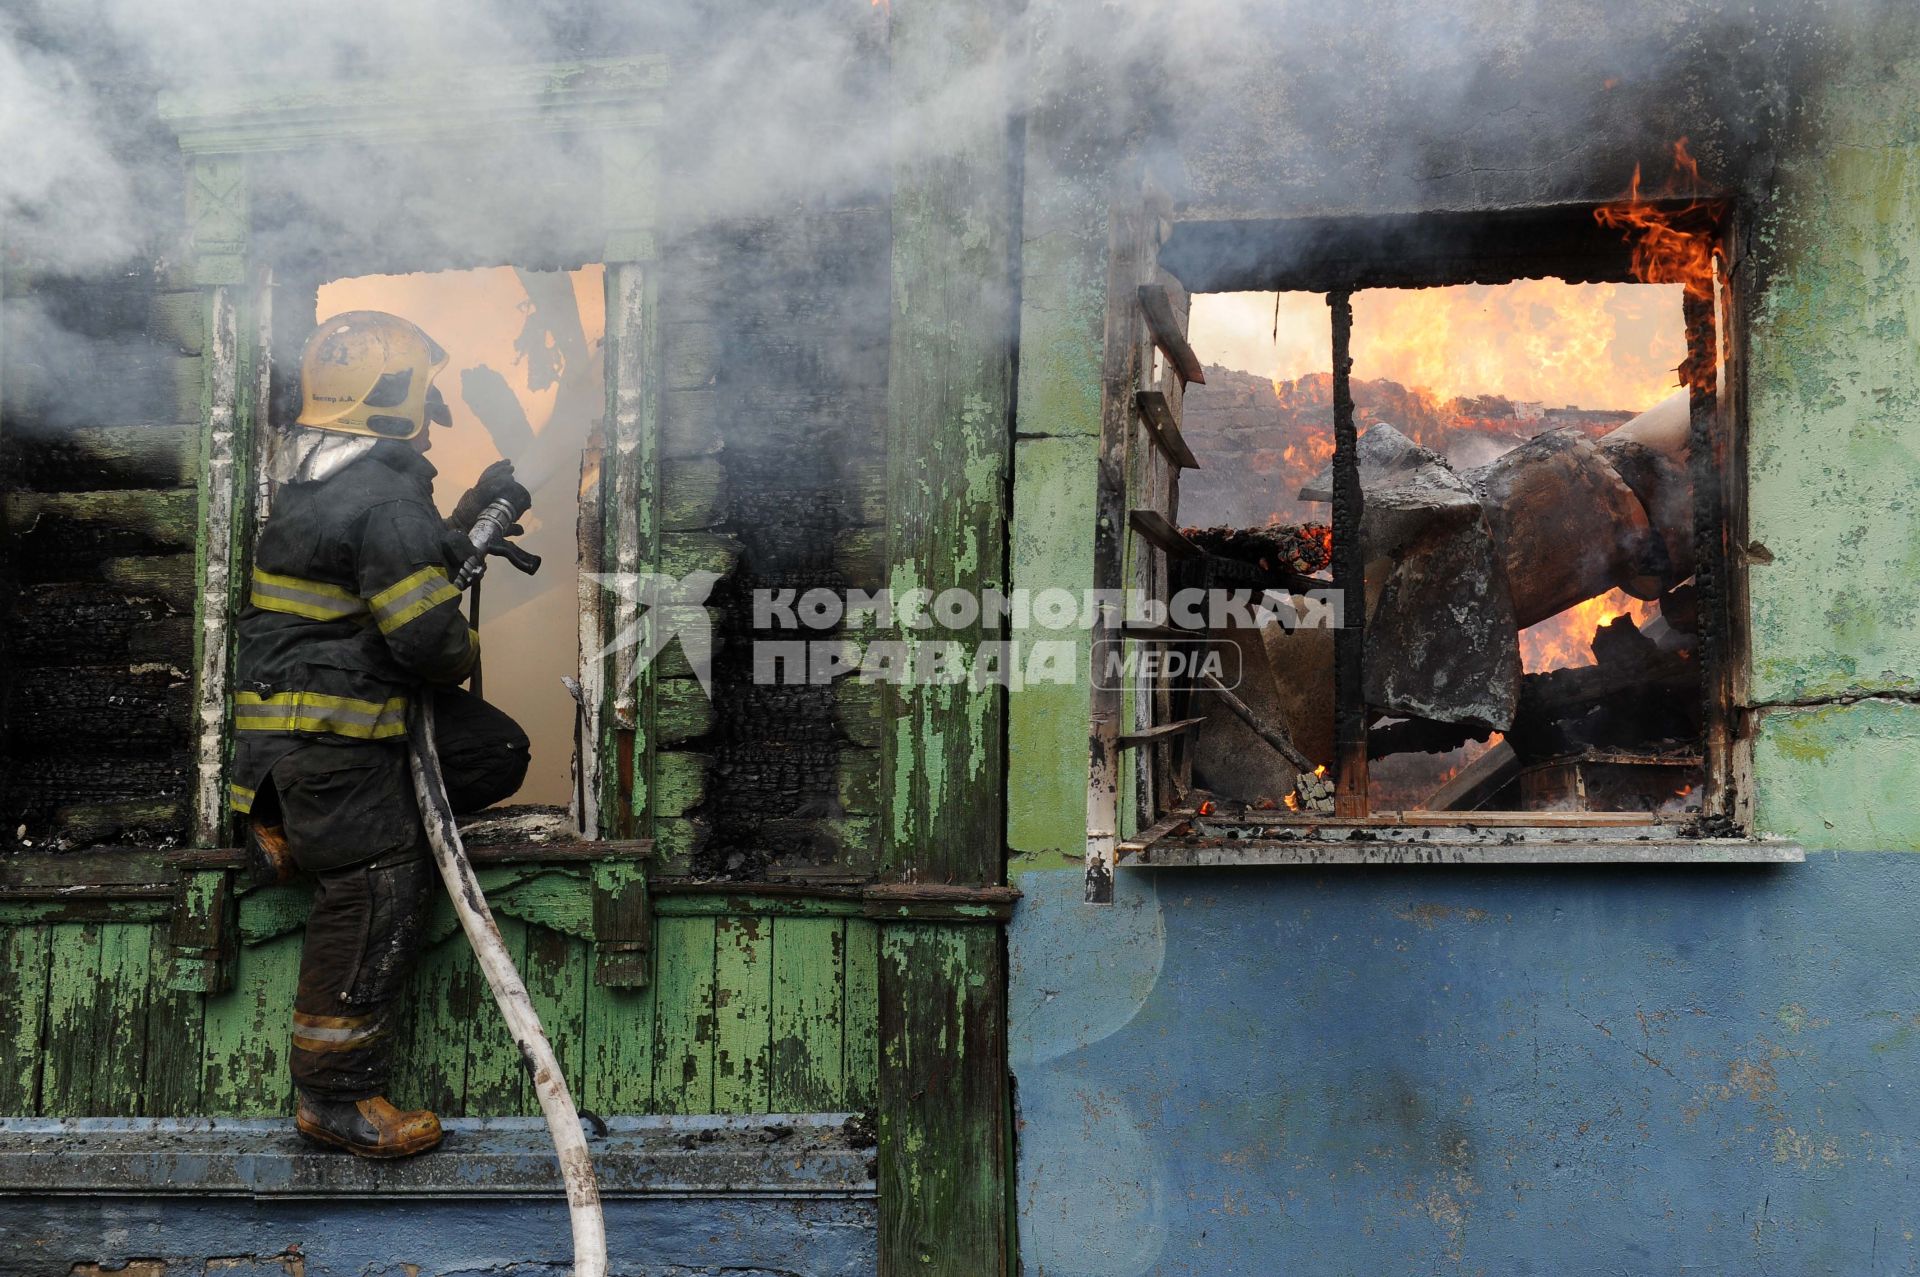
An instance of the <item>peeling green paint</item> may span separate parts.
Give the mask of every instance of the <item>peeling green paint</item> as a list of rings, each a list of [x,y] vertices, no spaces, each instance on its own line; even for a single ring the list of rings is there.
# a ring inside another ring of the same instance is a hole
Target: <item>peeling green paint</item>
[[[1920,705],[1902,701],[1870,699],[1847,704],[1771,710],[1761,716],[1755,743],[1756,821],[1762,832],[1797,839],[1812,847],[1840,850],[1920,850],[1920,813],[1914,802],[1915,758],[1920,756]]]
[[[1095,487],[1101,417],[1103,338],[1108,264],[1106,148],[1082,136],[1092,104],[1069,96],[1039,100],[1030,115],[1024,177],[1020,367],[1011,542],[1011,585],[1018,590],[1087,589],[1094,583]],[[1076,867],[1084,855],[1087,806],[1089,698],[1087,641],[1080,635],[1075,644],[1073,682],[1025,686],[1009,696],[1008,835],[1010,878],[1034,869]],[[1036,632],[1012,637],[1028,640],[1068,636]],[[1053,56],[1042,44],[1036,56]]]
[[[1075,679],[1065,683],[1038,683],[1010,692],[1008,781],[1010,874],[1043,867],[1068,867],[1082,860],[1087,810],[1086,786],[1089,694],[1087,645],[1083,635],[1075,640]],[[1034,591],[1059,588],[1081,591],[1091,582],[1097,440],[1095,436],[1024,439],[1016,446],[1012,584],[1015,589]],[[1012,636],[1024,642],[1068,637],[1054,632],[1034,630]]]
[[[604,987],[595,980],[588,901],[550,872],[503,885],[500,868],[483,871],[501,928],[581,1102],[603,1113],[841,1111],[870,1107],[876,1089],[878,928],[865,918],[808,915],[812,901],[674,899],[706,906],[698,915],[661,917],[656,948],[660,991]],[[298,973],[305,890],[252,893],[242,911],[241,947],[232,989],[212,995],[166,989],[167,920],[60,923],[0,921],[0,1116],[146,1115],[272,1116],[290,1112],[292,1090],[286,1062],[287,1021]],[[441,900],[429,928],[429,947],[407,995],[396,1066],[395,1094],[457,1117],[534,1112],[516,1056],[449,908]]]
[[[1750,367],[1750,534],[1772,557],[1751,567],[1754,699],[1756,703],[1920,690],[1920,447],[1920,347],[1920,165],[1907,106],[1920,90],[1920,62],[1906,57],[1885,68],[1862,63],[1838,67],[1810,91],[1807,132],[1783,157],[1770,215],[1757,229],[1765,290],[1753,313]],[[1781,751],[1776,758],[1802,764],[1809,758]]]

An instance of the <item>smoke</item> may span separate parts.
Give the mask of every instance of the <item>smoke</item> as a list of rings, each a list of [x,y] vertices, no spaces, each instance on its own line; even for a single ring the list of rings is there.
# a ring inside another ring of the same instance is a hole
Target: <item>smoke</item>
[[[788,0],[760,6],[597,0],[333,0],[320,6],[283,0],[31,0],[0,23],[0,201],[12,250],[57,270],[88,269],[146,251],[176,210],[148,207],[147,197],[177,186],[178,160],[146,115],[154,94],[247,84],[290,91],[337,79],[383,82],[511,64],[663,52],[670,62],[679,147],[669,215],[752,215],[816,193],[870,188],[904,152],[973,134],[1008,110],[1008,89],[1033,103],[1096,94],[1092,116],[1122,130],[1154,117],[1172,121],[1171,149],[1224,178],[1266,168],[1269,182],[1311,174],[1330,190],[1374,181],[1379,157],[1412,194],[1483,153],[1503,154],[1510,166],[1552,166],[1540,152],[1596,118],[1587,103],[1611,92],[1637,114],[1679,115],[1712,99],[1718,115],[1694,120],[1696,134],[1742,130],[1773,103],[1791,47],[1851,25],[1868,6],[1808,4],[1801,0],[1507,0],[1460,5],[1417,0],[1033,0],[997,25],[976,18],[973,5],[897,0],[897,11],[862,0]],[[1003,40],[1010,60],[908,101],[890,90],[886,61],[890,22],[942,23],[955,41]],[[494,179],[563,182],[584,157],[559,153],[527,173],[493,170]],[[418,174],[421,189],[459,189],[456,172]]]
[[[501,66],[658,53],[670,67],[665,183],[657,207],[669,234],[716,220],[884,200],[893,168],[1007,127],[1008,117],[1050,120],[1070,147],[1133,138],[1163,150],[1184,165],[1192,208],[1202,213],[1381,212],[1616,195],[1631,168],[1683,132],[1692,135],[1711,181],[1740,184],[1767,170],[1755,154],[1781,121],[1810,50],[1857,40],[1872,0],[1100,0],[1008,0],[999,22],[978,5],[917,0],[776,0],[758,5],[599,0],[18,0],[0,20],[0,242],[14,267],[57,278],[182,259],[182,157],[153,108],[158,97],[245,86],[292,95],[338,80],[380,85],[479,76]],[[599,201],[598,160],[591,146],[550,138],[402,149],[368,144],[256,159],[256,256],[279,266],[344,274],[514,263],[552,269],[594,259],[573,213]],[[1000,45],[1000,56],[932,85],[917,83],[917,66],[891,67],[890,27],[901,23],[937,25],[935,44]],[[12,330],[50,321],[9,303]]]
[[[57,262],[68,269],[83,269],[123,259],[134,246],[138,219],[128,172],[117,156],[93,91],[70,58],[19,41],[8,27],[0,24],[0,191],[0,225],[14,253]]]
[[[967,6],[899,0],[899,13],[859,0],[813,0],[756,6],[423,0],[335,0],[322,6],[267,0],[211,5],[191,0],[64,0],[29,5],[0,28],[0,142],[9,158],[0,188],[12,243],[57,267],[83,267],[138,251],[152,220],[138,198],[169,184],[144,168],[172,161],[137,116],[151,94],[248,83],[296,91],[315,82],[416,77],[500,65],[651,52],[668,54],[679,116],[698,144],[679,153],[687,184],[667,210],[742,215],[804,194],[870,184],[905,147],[936,148],[1006,110],[1002,76],[1034,99],[1099,93],[1098,116],[1121,127],[1165,111],[1178,127],[1174,151],[1211,158],[1265,116],[1267,146],[1246,150],[1243,164],[1325,172],[1336,188],[1379,138],[1393,138],[1391,175],[1429,183],[1483,150],[1521,166],[1543,162],[1538,149],[1566,131],[1565,108],[1607,89],[1638,108],[1649,85],[1664,116],[1716,99],[1719,118],[1695,120],[1695,132],[1739,130],[1771,104],[1788,59],[1770,56],[1849,25],[1867,5],[1819,5],[1790,0],[1568,0],[1441,5],[1433,0],[1034,0],[999,31],[1012,60],[908,104],[890,95],[885,62],[889,22],[942,22],[958,40],[979,38]],[[1695,66],[1714,75],[1676,84],[1676,72]]]

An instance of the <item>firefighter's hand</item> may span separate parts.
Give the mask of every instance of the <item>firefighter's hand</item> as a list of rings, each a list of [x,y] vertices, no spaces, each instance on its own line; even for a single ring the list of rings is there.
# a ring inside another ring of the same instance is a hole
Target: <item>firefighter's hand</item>
[[[442,539],[443,553],[449,576],[456,575],[461,567],[478,556],[478,552],[464,532],[450,527],[444,533]]]
[[[531,496],[527,489],[515,480],[512,461],[503,459],[492,464],[483,471],[475,485],[460,498],[449,521],[451,525],[463,532],[471,531],[474,522],[490,503],[503,497],[507,498],[523,511],[531,506]]]

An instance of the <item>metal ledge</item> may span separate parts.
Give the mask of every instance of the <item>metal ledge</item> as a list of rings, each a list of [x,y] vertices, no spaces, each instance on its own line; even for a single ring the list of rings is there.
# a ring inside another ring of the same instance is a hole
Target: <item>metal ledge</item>
[[[1710,839],[1616,838],[1565,839],[1517,838],[1511,841],[1464,840],[1447,837],[1364,841],[1315,839],[1287,840],[1245,839],[1201,844],[1165,839],[1120,861],[1123,868],[1367,865],[1526,865],[1593,864],[1675,865],[1799,863],[1806,858],[1802,845],[1771,839]]]
[[[553,1148],[541,1118],[448,1119],[444,1145],[430,1154],[397,1162],[374,1163],[309,1145],[285,1119],[0,1118],[0,1196],[98,1195],[299,1198],[562,1196]],[[602,1195],[611,1198],[875,1198],[873,1134],[865,1119],[846,1114],[615,1117],[587,1130]]]

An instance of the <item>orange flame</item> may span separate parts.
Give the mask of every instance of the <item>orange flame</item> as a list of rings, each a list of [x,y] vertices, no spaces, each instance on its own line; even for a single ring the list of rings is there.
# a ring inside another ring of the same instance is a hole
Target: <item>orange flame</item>
[[[1297,811],[1301,808],[1297,792],[1289,792],[1285,797],[1284,801],[1286,806],[1289,811]]]
[[[1420,388],[1433,412],[1445,413],[1447,399],[1494,392],[1518,401],[1540,401],[1551,407],[1574,405],[1607,410],[1656,403],[1671,387],[1674,358],[1654,347],[1633,320],[1660,305],[1633,285],[1613,283],[1571,285],[1557,279],[1534,279],[1495,286],[1461,285],[1429,289],[1368,291],[1355,299],[1354,376],[1395,381],[1408,388]]]
[[[1655,614],[1656,604],[1632,598],[1617,589],[1576,605],[1523,631],[1520,636],[1523,668],[1528,672],[1594,665],[1591,642],[1596,629],[1622,616],[1630,617],[1636,626],[1645,625]]]
[[[1656,198],[1661,200],[1686,199],[1684,207],[1660,208],[1641,196],[1642,174],[1637,164],[1626,199],[1597,208],[1594,216],[1601,225],[1626,231],[1625,239],[1632,245],[1632,268],[1636,278],[1649,283],[1678,283],[1696,300],[1712,300],[1719,249],[1707,234],[1678,227],[1677,222],[1708,207],[1698,194],[1700,183],[1698,165],[1688,151],[1684,136],[1673,144],[1673,169]]]

